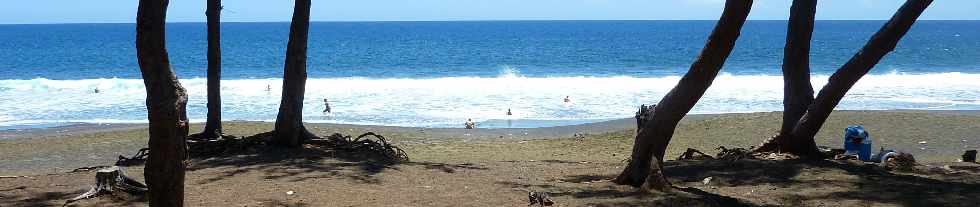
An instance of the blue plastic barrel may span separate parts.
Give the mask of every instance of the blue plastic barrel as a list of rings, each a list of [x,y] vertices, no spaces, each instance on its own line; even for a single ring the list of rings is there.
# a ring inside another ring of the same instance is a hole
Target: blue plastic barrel
[[[860,160],[865,161],[871,161],[871,146],[872,142],[869,135],[862,126],[858,125],[854,125],[847,127],[844,131],[844,144],[845,154],[853,154],[857,155]]]

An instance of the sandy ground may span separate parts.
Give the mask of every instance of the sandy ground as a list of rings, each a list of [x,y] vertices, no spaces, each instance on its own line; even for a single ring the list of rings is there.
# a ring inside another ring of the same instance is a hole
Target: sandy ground
[[[367,161],[338,152],[309,149],[293,151],[266,149],[214,158],[192,160],[185,183],[187,206],[526,206],[526,190],[550,193],[559,206],[823,206],[846,205],[875,206],[972,206],[980,195],[980,176],[975,175],[980,166],[968,163],[952,163],[964,149],[976,149],[980,144],[980,114],[971,112],[942,112],[894,111],[880,112],[836,111],[817,137],[818,145],[839,146],[842,129],[850,124],[864,124],[870,131],[876,145],[913,153],[920,162],[946,168],[945,173],[901,173],[885,171],[875,166],[854,163],[753,160],[727,161],[667,161],[666,171],[677,188],[667,193],[641,193],[630,187],[615,185],[607,181],[621,171],[632,144],[633,121],[621,120],[589,125],[532,129],[436,129],[318,124],[307,126],[316,133],[324,135],[336,132],[356,135],[369,130],[385,135],[407,151],[411,158],[408,163],[390,164]],[[0,178],[0,206],[58,206],[66,199],[84,192],[94,182],[94,172],[66,173],[79,167],[111,164],[118,155],[130,155],[146,144],[146,129],[127,125],[73,133],[28,131],[0,143],[0,176],[23,176],[14,178]],[[681,122],[668,150],[671,159],[690,146],[712,154],[716,146],[745,147],[757,144],[772,134],[779,125],[779,113],[697,115]],[[224,125],[230,134],[249,135],[271,130],[270,123],[230,122]],[[107,197],[77,203],[81,206],[145,206],[141,199]],[[142,167],[127,167],[127,174],[142,181]],[[713,180],[706,185],[701,182],[709,176]],[[195,125],[191,131],[201,130]]]

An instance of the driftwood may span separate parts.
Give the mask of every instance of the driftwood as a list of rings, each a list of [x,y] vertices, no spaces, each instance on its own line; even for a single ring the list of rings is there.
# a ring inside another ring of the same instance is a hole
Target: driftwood
[[[67,205],[74,202],[85,199],[93,198],[105,195],[114,195],[118,192],[124,192],[130,195],[142,196],[149,192],[146,185],[126,176],[121,168],[117,166],[110,167],[102,169],[96,172],[96,184],[87,192],[73,198],[67,200],[63,206]]]

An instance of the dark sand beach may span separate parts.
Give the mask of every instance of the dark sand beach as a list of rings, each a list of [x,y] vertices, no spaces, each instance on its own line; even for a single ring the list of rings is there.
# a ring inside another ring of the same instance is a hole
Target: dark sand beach
[[[980,181],[976,164],[954,163],[964,150],[980,148],[980,114],[976,111],[836,111],[816,137],[818,145],[840,147],[843,128],[854,123],[864,125],[870,132],[875,149],[882,147],[912,153],[920,164],[953,170],[957,173],[904,173],[885,171],[870,165],[827,161],[807,162],[792,160],[744,160],[733,162],[709,161],[697,162],[668,160],[665,171],[680,192],[645,194],[626,186],[618,186],[609,182],[622,168],[633,143],[634,121],[626,119],[583,125],[526,129],[446,129],[328,124],[306,124],[310,130],[321,136],[337,133],[356,135],[369,131],[384,135],[407,152],[411,161],[398,164],[385,164],[354,159],[332,152],[305,149],[296,151],[266,150],[204,159],[192,158],[186,180],[186,203],[193,206],[527,206],[527,190],[550,193],[558,206],[627,206],[631,205],[698,206],[972,206],[980,194]],[[0,206],[60,206],[65,200],[87,190],[94,180],[94,171],[69,172],[76,168],[112,164],[119,155],[130,155],[146,145],[147,136],[144,124],[95,125],[91,124],[41,129],[0,131],[0,161],[0,197]],[[780,112],[738,114],[690,115],[681,122],[669,146],[667,158],[674,159],[687,148],[695,148],[712,155],[718,146],[749,148],[774,134],[779,125]],[[231,135],[246,136],[271,130],[274,124],[259,122],[225,122],[225,131]],[[141,206],[147,204],[137,199],[114,199],[110,196],[76,203],[80,206]],[[142,181],[142,166],[126,167],[128,175]],[[192,125],[191,132],[201,131],[200,125]],[[706,177],[713,177],[709,184],[701,183]]]

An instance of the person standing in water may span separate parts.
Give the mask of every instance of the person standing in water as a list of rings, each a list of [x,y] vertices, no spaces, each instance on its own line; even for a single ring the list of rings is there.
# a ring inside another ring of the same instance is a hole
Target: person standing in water
[[[570,103],[571,101],[569,96],[566,96],[563,101],[565,102],[563,103]]]
[[[324,98],[326,99],[323,99],[325,107],[324,111],[322,112],[325,113],[332,113],[331,110],[331,108],[329,104],[328,99]]]
[[[95,86],[94,93],[100,93],[100,91],[98,87],[96,87]]]
[[[512,115],[511,109],[509,108],[508,107],[506,114],[506,115],[510,116],[508,115]]]
[[[476,123],[471,120],[473,119],[468,119],[465,123],[465,129],[474,129],[476,125],[474,124]]]

